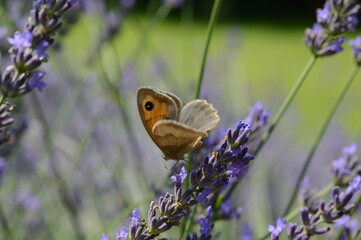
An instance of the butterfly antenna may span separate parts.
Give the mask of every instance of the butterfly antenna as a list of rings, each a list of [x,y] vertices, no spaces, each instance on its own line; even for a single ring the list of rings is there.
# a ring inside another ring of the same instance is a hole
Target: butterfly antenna
[[[157,157],[154,157],[148,160],[143,162],[138,168],[138,171],[140,171],[143,166],[151,161],[152,161],[159,157],[160,156],[155,156]]]

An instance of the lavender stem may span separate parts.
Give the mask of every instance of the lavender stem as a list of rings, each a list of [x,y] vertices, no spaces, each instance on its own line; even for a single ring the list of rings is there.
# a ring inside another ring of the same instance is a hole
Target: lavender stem
[[[330,123],[332,118],[334,115],[337,109],[347,92],[359,70],[359,66],[355,65],[351,71],[338,96],[336,100],[330,110],[321,127],[319,132],[316,137],[311,149],[308,154],[305,162],[293,189],[294,189],[283,215],[286,215],[290,210],[296,198],[299,188],[301,182],[305,175],[312,160],[313,156],[317,149],[324,135],[326,130]]]

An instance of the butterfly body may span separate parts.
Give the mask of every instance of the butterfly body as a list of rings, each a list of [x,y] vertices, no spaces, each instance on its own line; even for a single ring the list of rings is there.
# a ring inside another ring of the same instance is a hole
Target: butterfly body
[[[138,109],[143,123],[148,133],[154,142],[161,150],[164,154],[165,159],[184,160],[184,154],[189,152],[202,144],[201,139],[208,136],[207,132],[215,127],[219,121],[219,117],[212,105],[203,100],[194,100],[188,103],[183,107],[181,100],[174,94],[156,89],[152,87],[143,87],[138,89],[137,99]]]

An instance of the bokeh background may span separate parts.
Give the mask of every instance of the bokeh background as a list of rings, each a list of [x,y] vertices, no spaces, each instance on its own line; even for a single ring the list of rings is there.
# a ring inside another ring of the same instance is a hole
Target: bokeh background
[[[6,171],[1,175],[0,198],[1,219],[6,219],[15,239],[77,239],[71,226],[78,223],[88,239],[99,239],[102,232],[110,233],[127,224],[131,211],[137,207],[144,217],[150,201],[155,200],[159,194],[170,190],[169,174],[174,162],[165,162],[160,151],[148,136],[140,120],[136,104],[136,90],[142,86],[151,86],[175,93],[186,103],[193,99],[206,38],[207,26],[213,1],[189,0],[178,6],[156,0],[145,1],[125,0],[117,1],[83,0],[65,16],[63,29],[56,39],[56,45],[50,52],[50,61],[41,68],[47,73],[44,81],[49,85],[41,92],[33,92],[16,101],[16,121],[13,131],[17,134],[13,143],[0,149],[6,164]],[[263,103],[273,116],[312,55],[303,43],[304,30],[314,23],[316,8],[322,8],[323,1],[224,1],[211,43],[200,97],[210,101],[218,111],[221,119],[218,129],[232,127],[248,115],[248,109],[257,102]],[[268,224],[274,223],[284,209],[311,144],[339,90],[354,63],[350,47],[346,44],[345,51],[335,56],[319,60],[272,137],[259,155],[233,197],[233,204],[243,208],[241,220],[217,223],[214,231],[219,239],[239,239],[244,224],[251,224],[257,237],[264,236]],[[320,189],[330,182],[331,161],[338,158],[343,147],[353,142],[360,142],[361,126],[360,90],[361,82],[357,79],[338,110],[318,149],[308,173],[313,187]],[[12,36],[14,31],[22,30],[32,5],[30,1],[0,0],[0,47],[2,55],[1,67],[6,66],[8,44],[6,38]],[[62,190],[66,193],[75,209],[69,209],[62,198]],[[178,229],[168,234],[171,239],[177,239]],[[58,170],[59,176],[54,176],[54,164]]]

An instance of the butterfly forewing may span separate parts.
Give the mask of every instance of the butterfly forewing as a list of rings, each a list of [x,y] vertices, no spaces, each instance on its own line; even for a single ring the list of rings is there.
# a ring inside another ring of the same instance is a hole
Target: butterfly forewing
[[[155,123],[161,120],[166,119],[171,119],[178,120],[179,116],[180,109],[178,107],[180,102],[175,102],[173,98],[168,95],[154,89],[145,87],[138,90],[138,94],[137,99],[139,112],[144,125],[150,135],[151,135],[151,131]]]

